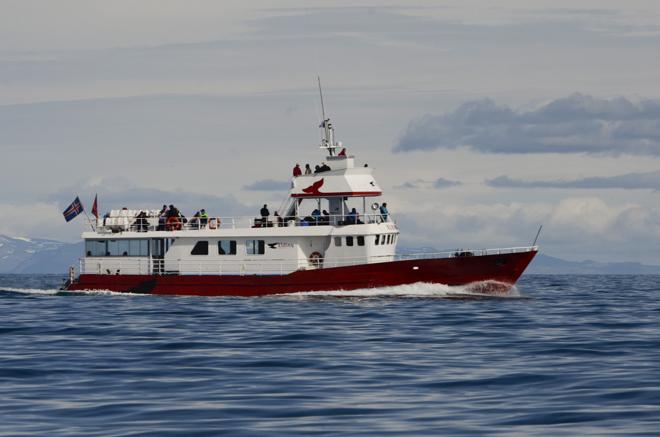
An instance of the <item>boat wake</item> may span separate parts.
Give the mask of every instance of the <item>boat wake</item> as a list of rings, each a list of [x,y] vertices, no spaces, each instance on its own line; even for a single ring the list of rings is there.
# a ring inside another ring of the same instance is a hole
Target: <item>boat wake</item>
[[[467,299],[502,298],[519,298],[523,297],[516,286],[494,281],[482,281],[460,286],[450,286],[442,284],[428,283],[417,283],[397,286],[349,290],[315,291],[277,294],[270,297],[307,298],[323,297],[342,298],[373,298],[377,297],[408,298],[444,298]],[[40,289],[36,288],[20,288],[0,286],[0,293],[42,296],[68,296],[75,295],[100,296],[149,296],[149,294],[117,292],[108,290],[79,290],[71,292],[53,288]]]
[[[523,297],[516,286],[494,281],[481,281],[459,286],[453,286],[431,283],[418,283],[387,287],[358,289],[354,290],[312,291],[276,295],[280,297],[285,296],[302,298],[317,297],[351,297],[364,298],[377,297],[416,298],[455,298],[459,299],[496,298],[519,298]]]
[[[19,288],[0,286],[0,294],[6,293],[9,294],[17,294],[32,295],[45,296],[52,295],[50,296],[61,295],[106,295],[129,296],[144,296],[144,294],[123,293],[106,290],[83,290],[72,292],[53,288],[53,289],[20,288]]]

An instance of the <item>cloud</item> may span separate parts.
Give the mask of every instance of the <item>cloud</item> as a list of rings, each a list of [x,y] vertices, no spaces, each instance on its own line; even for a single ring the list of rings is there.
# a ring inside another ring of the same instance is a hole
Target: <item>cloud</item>
[[[401,184],[394,187],[396,189],[431,189],[429,188],[438,189],[444,189],[462,185],[462,183],[458,181],[450,180],[441,177],[432,181],[422,179],[418,179],[411,181],[407,181]]]
[[[91,210],[91,206],[94,196],[98,194],[100,212],[125,207],[132,209],[160,209],[163,204],[175,204],[183,213],[192,215],[196,211],[204,207],[212,215],[225,217],[251,214],[255,212],[253,207],[243,204],[231,195],[221,196],[177,190],[164,190],[152,188],[143,188],[136,186],[130,181],[122,177],[105,178],[98,182],[86,180],[80,181],[74,186],[66,187],[48,195],[45,200],[51,202],[55,202],[63,209],[78,194],[86,210]]]
[[[407,152],[417,150],[453,149],[464,147],[477,152],[488,153],[568,153],[660,155],[660,100],[645,100],[635,103],[623,98],[601,99],[581,94],[575,94],[555,100],[531,111],[514,110],[508,107],[498,105],[491,99],[468,102],[449,113],[440,116],[428,115],[412,120],[394,148],[394,152]]]
[[[291,187],[291,183],[286,181],[280,181],[269,179],[259,180],[247,185],[243,186],[243,189],[249,191],[288,191]]]
[[[446,179],[441,177],[433,181],[433,187],[437,189],[441,189],[448,188],[456,186],[461,185],[461,182]]]
[[[530,245],[540,224],[544,225],[539,241],[542,252],[570,259],[581,259],[590,258],[605,261],[621,260],[621,255],[625,253],[628,259],[650,263],[658,263],[657,246],[660,242],[660,208],[650,205],[633,204],[615,205],[596,197],[570,197],[557,202],[542,202],[528,203],[518,202],[486,204],[473,203],[469,205],[449,203],[418,212],[392,213],[401,231],[401,245],[409,247],[433,247],[438,250],[453,250],[459,248],[491,248]]]
[[[497,188],[547,188],[570,189],[645,189],[660,190],[660,171],[643,173],[632,173],[607,177],[592,177],[570,180],[536,180],[528,181],[516,179],[503,175],[486,181],[486,185]]]

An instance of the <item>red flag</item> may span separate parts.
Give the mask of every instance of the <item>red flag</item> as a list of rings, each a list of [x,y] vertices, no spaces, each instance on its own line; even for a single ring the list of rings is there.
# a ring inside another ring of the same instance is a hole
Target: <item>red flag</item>
[[[95,197],[92,208],[92,213],[98,220],[98,208],[97,199],[97,195],[95,195]]]

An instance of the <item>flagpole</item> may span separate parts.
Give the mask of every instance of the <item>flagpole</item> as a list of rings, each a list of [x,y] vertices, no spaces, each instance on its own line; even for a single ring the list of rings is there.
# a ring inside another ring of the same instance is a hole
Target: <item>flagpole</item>
[[[89,224],[93,231],[96,231],[96,226],[95,224],[91,224],[93,223],[91,219],[86,210],[85,211],[83,207],[83,212],[84,212],[87,218]]]

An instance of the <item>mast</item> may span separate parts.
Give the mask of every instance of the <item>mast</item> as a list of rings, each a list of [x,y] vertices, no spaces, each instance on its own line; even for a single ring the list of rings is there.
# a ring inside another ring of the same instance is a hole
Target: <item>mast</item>
[[[319,89],[320,99],[322,110],[322,117],[324,121],[326,119],[325,114],[323,97],[322,92],[322,88],[320,78],[320,76],[317,76],[318,83]]]
[[[321,148],[327,149],[330,156],[335,156],[335,148],[341,147],[341,143],[336,143],[334,140],[334,129],[332,123],[330,122],[330,118],[326,118],[324,106],[320,76],[317,76],[319,91],[320,99],[322,110],[322,121],[319,127],[324,129],[324,135],[321,141],[320,149]]]

